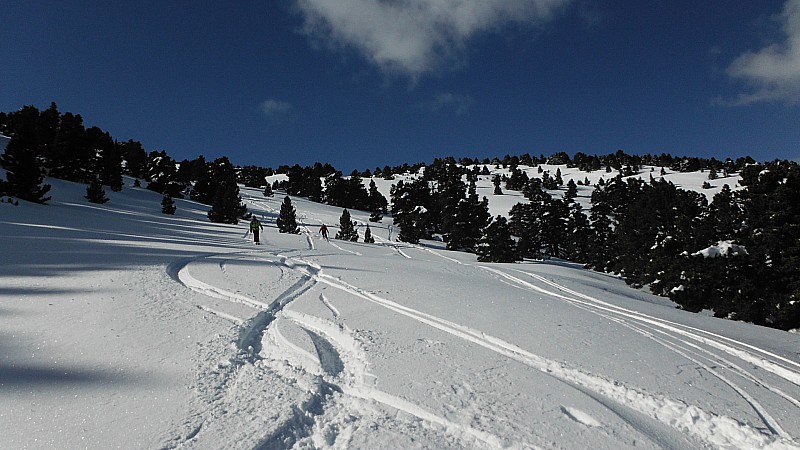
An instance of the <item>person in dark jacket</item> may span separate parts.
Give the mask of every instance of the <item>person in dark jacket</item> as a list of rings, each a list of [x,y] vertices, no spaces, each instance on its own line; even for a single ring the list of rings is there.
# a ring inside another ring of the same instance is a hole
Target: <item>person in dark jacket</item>
[[[250,223],[250,230],[253,235],[255,244],[260,246],[260,230],[263,230],[263,227],[260,221],[254,216],[253,216]]]
[[[328,239],[328,229],[325,224],[322,224],[319,231],[323,238],[327,241]]]

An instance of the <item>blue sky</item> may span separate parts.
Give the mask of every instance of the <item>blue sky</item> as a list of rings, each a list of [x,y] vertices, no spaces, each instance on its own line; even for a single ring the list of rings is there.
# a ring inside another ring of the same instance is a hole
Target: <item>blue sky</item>
[[[711,0],[707,1],[615,0],[277,0],[224,2],[198,1],[14,1],[4,2],[0,19],[0,111],[13,111],[29,103],[45,109],[54,100],[62,111],[81,113],[87,126],[98,125],[118,140],[139,139],[147,150],[165,150],[176,159],[229,156],[234,163],[276,167],[283,164],[329,162],[343,171],[432,160],[444,156],[492,157],[527,153],[548,155],[558,151],[606,154],[621,148],[632,154],[659,153],[721,158],[750,155],[759,160],[800,158],[800,0]]]

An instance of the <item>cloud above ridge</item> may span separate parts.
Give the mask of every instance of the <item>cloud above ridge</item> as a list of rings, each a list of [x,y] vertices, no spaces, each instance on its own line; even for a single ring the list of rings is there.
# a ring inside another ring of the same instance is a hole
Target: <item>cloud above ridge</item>
[[[731,104],[736,105],[746,105],[761,102],[782,102],[790,104],[800,104],[800,0],[787,0],[781,14],[776,17],[781,23],[786,39],[779,43],[774,43],[755,52],[744,53],[734,60],[727,70],[728,75],[733,78],[742,80],[753,88],[752,92],[740,94]]]
[[[335,48],[352,48],[385,72],[406,75],[413,78],[442,68],[445,64],[456,62],[468,39],[480,33],[494,30],[511,23],[539,26],[552,19],[557,12],[574,0],[325,0],[296,0],[296,4],[304,19],[303,31],[317,43]]]
[[[282,101],[273,99],[269,99],[264,101],[260,105],[260,109],[266,116],[271,117],[285,114],[291,111],[292,105],[289,103]]]

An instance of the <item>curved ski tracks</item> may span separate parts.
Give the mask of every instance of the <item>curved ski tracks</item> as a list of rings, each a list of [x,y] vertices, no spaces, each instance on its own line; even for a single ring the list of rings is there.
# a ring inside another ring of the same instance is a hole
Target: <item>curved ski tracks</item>
[[[221,363],[214,373],[221,372],[228,378],[219,382],[223,389],[264,377],[257,373],[266,370],[286,379],[295,379],[308,394],[305,399],[292,407],[293,414],[278,428],[257,439],[256,448],[288,448],[298,443],[307,441],[314,446],[346,445],[348,435],[352,433],[353,417],[361,416],[370,409],[369,404],[383,404],[439,427],[441,432],[469,446],[492,448],[508,448],[497,436],[446,419],[406,400],[375,388],[375,377],[367,371],[367,360],[352,332],[341,324],[285,309],[286,305],[312,288],[319,280],[321,268],[315,264],[278,255],[276,260],[263,259],[263,263],[280,266],[301,275],[296,283],[272,301],[257,300],[199,280],[191,272],[192,263],[221,255],[211,254],[177,261],[166,269],[171,277],[191,290],[210,297],[247,305],[260,311],[240,326],[235,353],[228,362]],[[166,440],[165,448],[217,446],[237,447],[232,440],[226,445],[205,436],[208,429],[240,429],[242,424],[223,422],[237,420],[224,412],[231,407],[231,398],[234,394],[216,394],[205,407],[200,407],[185,421],[184,431],[176,430]],[[300,327],[310,338],[316,354],[312,354],[294,344],[272,325],[277,320],[288,320]],[[334,319],[339,318],[339,310],[321,293],[319,299],[333,314]],[[317,380],[298,378],[298,369],[317,375]],[[262,339],[270,340],[268,352],[262,350]],[[294,359],[297,367],[285,366]],[[224,270],[225,264],[219,263],[220,270]]]
[[[476,265],[502,282],[560,299],[624,325],[688,359],[726,383],[751,405],[773,436],[726,417],[707,413],[694,406],[627,387],[617,382],[571,368],[527,351],[513,344],[482,332],[393,302],[323,273],[321,267],[313,263],[278,255],[276,260],[264,260],[268,264],[278,265],[301,275],[296,283],[272,301],[257,300],[198,280],[189,271],[192,262],[217,255],[205,255],[175,262],[166,269],[172,278],[194,291],[215,298],[244,304],[261,311],[242,326],[236,347],[250,364],[259,359],[261,340],[269,327],[274,338],[287,352],[300,355],[308,362],[317,363],[321,379],[315,386],[313,397],[295,410],[295,418],[276,436],[266,436],[262,444],[310,440],[321,445],[334,427],[343,436],[347,436],[347,419],[328,418],[308,420],[310,409],[322,410],[321,405],[326,402],[340,402],[339,407],[333,408],[342,418],[341,409],[353,409],[353,398],[381,403],[403,411],[488,447],[498,448],[503,445],[496,436],[451,422],[407,401],[373,388],[374,378],[368,374],[366,360],[352,334],[343,325],[283,309],[286,305],[318,283],[341,290],[537,369],[578,389],[605,405],[647,436],[660,435],[660,444],[677,448],[685,443],[676,437],[664,439],[663,430],[648,431],[654,424],[643,422],[627,411],[632,411],[710,444],[723,447],[745,443],[755,448],[798,448],[792,435],[786,432],[758,401],[711,365],[718,365],[775,393],[799,408],[800,401],[757,377],[733,362],[700,346],[705,345],[800,386],[800,364],[748,344],[698,329],[657,318],[616,306],[560,285],[539,275],[511,269],[549,287],[544,288],[497,268]],[[270,325],[279,316],[293,322],[307,333],[317,351],[315,356],[293,345]],[[179,445],[189,443],[202,434],[203,422],[187,433]],[[567,409],[565,414],[575,420],[590,421],[576,411]],[[321,293],[319,299],[338,318],[339,312]],[[463,263],[428,249],[423,249],[459,264]],[[309,247],[314,248],[308,232]],[[396,247],[401,256],[410,258]],[[220,270],[225,272],[225,265],[220,263]]]

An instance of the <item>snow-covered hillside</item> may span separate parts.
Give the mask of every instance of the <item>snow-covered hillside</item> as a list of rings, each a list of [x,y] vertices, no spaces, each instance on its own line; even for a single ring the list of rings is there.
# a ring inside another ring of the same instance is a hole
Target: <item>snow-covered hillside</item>
[[[341,209],[294,199],[303,234],[278,234],[274,221],[283,196],[264,198],[259,190],[242,189],[247,206],[266,222],[260,247],[245,236],[247,226],[209,224],[204,205],[178,199],[176,216],[161,215],[159,194],[127,186],[103,206],[85,202],[85,185],[49,180],[53,187],[50,205],[0,203],[0,448],[203,448],[403,448],[800,448],[800,335],[678,311],[665,300],[628,287],[621,280],[564,263],[483,264],[469,254],[449,252],[431,243],[419,247],[390,241],[388,224],[371,224],[377,244],[321,240],[316,230],[325,222],[334,236]],[[353,218],[366,224],[367,214],[353,211]]]

